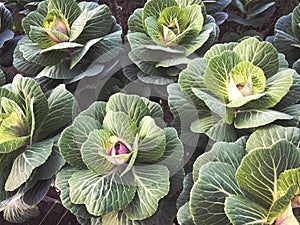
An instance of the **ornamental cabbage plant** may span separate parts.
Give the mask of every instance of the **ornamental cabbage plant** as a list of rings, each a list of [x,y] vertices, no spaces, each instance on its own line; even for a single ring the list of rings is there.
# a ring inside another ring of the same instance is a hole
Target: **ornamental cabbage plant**
[[[14,36],[14,34],[12,30],[11,31],[12,25],[12,16],[10,11],[5,7],[3,3],[0,3],[0,55],[1,53],[0,60],[0,65],[2,66],[4,65],[5,67],[7,63],[5,61],[6,58],[7,52],[5,52],[1,51],[1,49],[7,41],[11,40]],[[2,68],[0,66],[0,85],[2,85],[6,83],[6,79],[5,74]]]
[[[178,73],[181,71],[180,67],[186,64],[190,55],[194,53],[201,54],[211,46],[218,36],[218,28],[213,18],[206,14],[205,6],[201,0],[187,1],[189,0],[150,0],[145,4],[144,8],[138,9],[131,15],[128,21],[129,33],[127,36],[131,49],[129,56],[134,64],[126,67],[124,72],[127,77],[132,80],[138,79],[145,83],[161,85],[165,85],[176,81]]]
[[[275,2],[275,0],[233,0],[230,6],[232,6],[232,11],[231,9],[228,13],[228,21],[232,21],[239,24],[246,26],[258,27],[264,24],[274,13],[276,9]]]
[[[72,118],[74,103],[74,99],[71,93],[66,90],[63,84],[52,90],[49,97],[47,98],[35,80],[17,75],[14,79],[10,88],[0,87],[0,184],[0,211],[3,211],[3,215],[6,220],[16,223],[21,223],[29,218],[37,216],[38,212],[37,204],[41,201],[48,190],[55,174],[63,166],[65,162],[59,153],[57,145],[58,136],[60,131]]]
[[[187,69],[181,72],[178,83],[181,91],[170,92],[170,105],[176,105],[176,96],[184,96],[197,110],[198,118],[191,123],[191,131],[198,133],[204,133],[212,139],[220,141],[233,141],[244,134],[250,132],[248,129],[256,128],[262,126],[278,121],[286,120],[285,124],[295,119],[296,125],[299,118],[298,114],[299,104],[294,104],[299,101],[300,97],[299,88],[299,76],[294,69],[289,69],[283,55],[278,53],[271,43],[259,41],[255,38],[249,38],[237,43],[228,43],[215,45],[205,54],[204,58],[199,58],[194,60],[189,63]]]
[[[277,23],[275,25],[275,34],[274,43],[279,52],[281,52],[285,54],[286,58],[291,65],[296,69],[299,74],[300,70],[300,16],[300,3],[293,11],[293,12],[288,15],[282,17],[278,19]]]
[[[299,206],[300,182],[300,153],[298,147],[299,145],[300,129],[293,127],[283,127],[276,125],[272,125],[265,128],[255,131],[249,138],[247,142],[245,137],[233,143],[216,142],[210,151],[200,156],[196,161],[193,168],[193,173],[188,175],[185,179],[184,190],[178,200],[179,211],[177,216],[180,224],[198,225],[227,224],[239,225],[242,224],[256,224],[297,225],[300,221],[296,217]]]
[[[56,182],[61,191],[61,200],[64,206],[76,215],[81,224],[93,224],[97,223],[105,225],[118,224],[155,224],[159,222],[171,225],[176,213],[175,202],[175,194],[181,186],[182,181],[179,175],[183,157],[183,146],[174,127],[163,127],[161,106],[156,103],[136,95],[130,95],[118,93],[111,96],[107,102],[95,102],[86,110],[81,112],[75,119],[72,125],[63,131],[59,141],[59,149],[67,164],[58,174]]]
[[[108,6],[104,5],[99,5],[93,2],[83,2],[77,3],[73,0],[48,0],[38,4],[38,9],[30,13],[23,19],[22,24],[26,36],[19,42],[14,53],[14,66],[23,73],[31,75],[44,76],[55,79],[64,79],[72,82],[88,76],[94,76],[100,73],[105,67],[105,63],[111,62],[118,54],[121,43],[121,29],[112,16]]]
[[[0,3],[0,48],[3,47],[4,43],[14,37],[14,34],[12,30],[12,17],[11,12],[7,9],[3,3]]]
[[[227,6],[233,1],[231,0],[212,0],[214,1],[208,0],[202,0],[206,8],[207,14],[212,15],[214,18],[217,25],[219,25],[225,22],[225,21],[228,17],[228,14],[225,12],[224,11]]]

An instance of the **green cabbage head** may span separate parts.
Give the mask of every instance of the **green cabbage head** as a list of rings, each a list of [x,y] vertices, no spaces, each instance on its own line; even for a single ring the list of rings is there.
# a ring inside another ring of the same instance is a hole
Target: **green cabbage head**
[[[163,208],[167,207],[171,209],[175,208],[174,196],[180,185],[179,179],[175,183],[169,178],[180,169],[183,156],[183,146],[174,128],[168,127],[162,128],[162,108],[156,103],[135,95],[130,95],[119,93],[111,96],[107,102],[96,102],[76,117],[72,125],[64,130],[59,141],[60,151],[68,165],[59,172],[56,183],[62,192],[61,198],[64,206],[77,216],[78,220],[88,223],[95,219],[104,225],[134,223],[143,224],[154,223],[163,217],[162,224],[171,224],[175,214],[170,216],[169,212],[164,212]]]
[[[23,19],[22,24],[26,36],[19,42],[14,53],[14,66],[20,71],[31,75],[44,76],[55,79],[65,79],[70,81],[75,81],[85,77],[97,75],[104,69],[104,63],[109,62],[118,55],[118,50],[121,45],[121,29],[112,16],[108,6],[104,5],[99,5],[93,2],[83,2],[77,3],[73,0],[49,0],[38,3],[38,8],[29,14]]]
[[[266,125],[278,120],[284,120],[299,119],[297,112],[298,104],[294,105],[300,98],[299,92],[297,88],[299,81],[299,76],[293,69],[289,69],[287,63],[284,59],[283,55],[278,53],[271,43],[258,41],[256,38],[249,38],[237,43],[216,44],[208,51],[207,51],[204,58],[196,59],[189,63],[187,69],[181,72],[179,79],[179,85],[182,93],[178,92],[170,93],[170,96],[183,95],[190,99],[190,103],[195,105],[198,111],[199,118],[190,125],[193,132],[200,133],[204,133],[214,140],[220,140],[233,141],[249,128],[254,128]]]
[[[205,7],[201,0],[187,1],[189,0],[150,0],[145,4],[144,8],[136,10],[130,17],[128,21],[129,31],[127,38],[131,48],[129,56],[135,65],[129,66],[124,70],[126,76],[132,80],[139,79],[145,83],[164,85],[174,82],[180,70],[180,65],[186,64],[190,55],[196,52],[200,54],[209,48],[218,36],[218,28],[212,16],[207,16]]]
[[[60,85],[52,91],[49,97],[47,98],[35,80],[17,75],[14,79],[10,88],[0,87],[0,178],[0,211],[3,211],[4,218],[10,222],[19,223],[38,214],[37,204],[41,201],[48,190],[55,174],[63,166],[65,162],[59,153],[57,146],[58,135],[60,131],[72,118],[74,103],[73,95],[65,89],[64,85]]]
[[[258,130],[251,134],[248,140],[244,137],[235,142],[228,143],[224,142],[217,142],[212,146],[211,150],[198,157],[194,164],[192,174],[188,174],[185,179],[183,191],[178,199],[179,210],[177,216],[179,224],[211,225],[212,224],[231,224],[235,225],[248,224],[259,224],[263,225],[282,224],[296,225],[300,222],[297,216],[297,210],[299,210],[300,178],[300,153],[298,148],[300,135],[300,129],[295,127],[284,127],[276,125],[272,125]]]

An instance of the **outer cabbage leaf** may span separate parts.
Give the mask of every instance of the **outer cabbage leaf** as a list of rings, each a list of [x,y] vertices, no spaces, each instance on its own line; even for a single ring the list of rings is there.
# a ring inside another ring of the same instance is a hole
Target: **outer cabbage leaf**
[[[275,34],[274,43],[279,52],[281,52],[285,54],[288,61],[291,64],[295,63],[299,58],[300,48],[299,49],[300,39],[300,29],[298,23],[299,25],[300,19],[299,15],[300,9],[300,5],[298,5],[293,11],[293,12],[288,15],[280,17],[275,25]]]
[[[5,7],[3,3],[0,3],[0,49],[4,44],[5,42],[13,38],[14,34],[12,30],[11,31],[12,25],[12,16],[10,11]]]
[[[242,190],[251,198],[258,202],[262,207],[268,208],[272,205],[273,201],[278,198],[278,176],[286,170],[299,167],[300,165],[300,161],[299,159],[300,155],[298,149],[292,144],[285,140],[276,143],[272,146],[268,148],[259,149],[253,150],[244,158],[240,166],[237,171],[236,176],[237,181]],[[256,165],[255,167],[252,165]]]
[[[228,13],[228,16],[227,21],[230,21],[246,26],[258,27],[265,23],[266,20],[272,16],[276,9],[274,0],[257,1],[249,0],[236,0],[231,3],[235,10],[234,12],[230,13]]]
[[[191,194],[190,207],[192,216],[195,224],[230,224],[228,219],[225,214],[224,207],[225,198],[231,195],[242,194],[237,184],[234,176],[235,172],[234,168],[228,164],[220,162],[210,162],[200,167],[199,177],[192,189]]]

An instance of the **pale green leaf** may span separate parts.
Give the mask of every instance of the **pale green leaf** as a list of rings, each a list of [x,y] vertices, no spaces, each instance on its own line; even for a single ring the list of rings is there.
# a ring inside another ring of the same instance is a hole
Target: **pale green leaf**
[[[277,73],[279,68],[278,53],[276,49],[271,43],[267,42],[261,42],[255,38],[251,37],[246,39],[241,42],[235,47],[233,51],[238,54],[241,58],[242,61],[245,61],[250,62],[264,71],[266,77],[268,78]]]
[[[176,0],[168,0],[164,1],[156,0],[150,0],[152,1],[148,1],[144,6],[142,14],[142,19],[143,25],[147,17],[149,17],[152,16],[156,18],[158,18],[162,12],[165,8],[174,6],[178,6]]]
[[[96,129],[100,129],[101,127],[101,123],[95,119],[84,115],[80,115],[75,119],[73,124],[69,127],[65,129],[62,133],[58,143],[60,151],[64,159],[71,165],[75,167],[84,168],[85,168],[85,164],[83,163],[80,150],[82,145],[87,139],[90,132]]]
[[[100,175],[105,174],[107,174],[115,165],[107,159],[109,148],[111,147],[111,143],[109,142],[109,138],[111,135],[108,131],[104,130],[95,130],[91,132],[90,131],[88,138],[83,144],[81,148],[82,159],[86,166],[92,171]]]
[[[163,111],[161,105],[153,101],[151,101],[147,98],[142,97],[141,99],[142,99],[150,111],[150,116],[153,118],[157,118],[155,117],[162,118],[163,116]]]
[[[289,91],[293,83],[293,78],[295,71],[291,69],[285,69],[268,78],[266,82],[266,87],[264,92],[265,94],[266,95],[252,102],[250,102],[244,107],[249,108],[264,109],[274,107]]]
[[[0,152],[3,153],[8,153],[12,152],[21,147],[25,145],[28,141],[30,138],[30,136],[25,136],[23,137],[18,137],[12,138],[5,140],[1,140],[0,147]]]
[[[0,87],[0,98],[4,97],[9,99],[12,100],[20,105],[21,103],[21,102],[18,96],[13,92],[12,91],[2,87]]]
[[[223,52],[228,51],[232,51],[234,48],[238,43],[234,42],[229,42],[231,43],[227,43],[217,44],[213,45],[205,54],[204,57],[209,60],[210,59],[214,57],[214,56],[221,55]]]
[[[139,8],[140,9],[136,9],[133,14],[129,17],[128,22],[128,27],[131,32],[136,32],[145,33],[142,20],[142,13],[143,9]]]
[[[155,120],[149,116],[145,116],[140,122],[139,124],[138,131],[138,139],[139,137],[138,149],[137,162],[148,163],[153,162],[159,159],[164,155],[166,144],[166,138],[163,130],[155,124]]]
[[[104,118],[106,114],[106,107],[107,103],[105,102],[97,101],[99,102],[95,102],[88,107],[89,108],[85,110],[80,113],[81,116],[87,116],[92,118],[102,123]]]
[[[182,207],[180,207],[177,213],[177,219],[180,225],[195,225],[195,223],[193,221],[192,215],[191,215],[189,206],[189,202],[185,203]]]
[[[227,196],[225,203],[225,210],[226,214],[230,220],[231,224],[238,225],[242,224],[247,225],[253,224],[258,225],[262,225],[266,224],[267,220],[267,210],[261,206],[261,205],[254,202],[247,198],[240,195],[232,195],[228,197]]]
[[[269,124],[277,120],[289,120],[293,118],[293,117],[285,113],[280,112],[266,109],[267,110],[241,110],[237,112],[236,117],[234,122],[234,126],[239,129],[249,128],[253,128]]]
[[[228,124],[232,124],[233,122],[234,117],[234,113],[233,109],[229,108],[221,101],[208,93],[205,92],[195,88],[192,88],[192,90],[197,97],[204,101],[208,108],[214,113],[218,114],[222,119],[222,120]]]
[[[54,10],[54,9],[62,13],[65,17],[70,25],[73,23],[80,14],[82,12],[80,8],[77,3],[73,0],[60,0],[56,1],[50,0],[48,4],[48,11]]]
[[[41,54],[42,49],[40,46],[32,42],[26,37],[24,37],[20,42],[19,49],[22,54],[22,57],[27,61],[43,66],[52,66],[57,64],[67,57],[68,53],[64,51],[56,50],[49,52]]]
[[[168,43],[164,43],[164,39],[163,35],[159,29],[159,27],[158,23],[157,18],[151,16],[145,19],[145,25],[147,29],[148,34],[151,38],[157,45],[161,45],[163,46]],[[173,36],[177,37],[173,34]]]
[[[247,84],[251,85],[251,94],[258,94],[263,93],[266,87],[266,78],[264,74],[263,70],[249,62],[242,62],[237,65],[231,70],[231,74],[234,82],[237,86],[239,84],[243,85],[247,85]]]
[[[45,52],[50,52],[54,50],[67,50],[74,49],[75,51],[75,48],[83,47],[83,45],[78,43],[72,42],[63,42],[59,43],[50,47],[44,49],[40,51],[40,54],[47,53]]]
[[[65,207],[77,216],[88,218],[91,216],[87,211],[86,207],[83,205],[76,205],[71,202],[69,194],[70,192],[68,181],[71,177],[73,173],[77,172],[77,169],[70,167],[65,167],[57,174],[56,179],[56,184],[60,191],[61,190],[60,198],[64,207]]]
[[[166,196],[169,191],[169,173],[168,169],[164,166],[158,165],[148,165],[146,166],[137,166],[133,167],[131,171],[137,191],[135,196],[132,202],[124,209],[124,213],[131,219],[136,220],[140,220],[145,219],[153,215],[157,209],[159,200],[165,196]]]
[[[232,124],[230,125],[224,122],[218,115],[209,112],[205,112],[207,113],[200,116],[202,117],[198,119],[191,123],[191,130],[194,132],[199,133],[203,133],[213,140],[220,141],[226,141],[230,142],[231,141],[235,141],[237,137],[236,131],[233,125]]]
[[[232,108],[237,108],[241,107],[251,101],[254,101],[266,95],[266,93],[262,93],[264,94],[258,94],[246,96],[243,97],[232,101],[225,106]]]
[[[109,176],[102,176],[93,173],[87,170],[80,170],[80,171],[73,173],[71,177],[68,181],[70,188],[70,198],[72,203],[79,204],[85,204],[86,207],[89,213],[95,216],[101,216],[112,211],[120,210],[125,208],[132,200],[136,192],[137,187],[127,185],[129,180],[133,179],[130,176],[128,179],[127,175],[120,177],[119,173],[116,172]]]
[[[289,188],[291,186],[294,184],[297,185],[298,191],[297,189],[297,193],[299,192],[300,188],[300,168],[296,168],[294,169],[290,169],[285,171],[279,175],[278,184],[278,190],[279,196],[283,196]]]
[[[100,5],[96,3],[91,2],[79,3],[81,8],[82,12],[80,16],[76,18],[74,22],[71,27],[70,36],[70,41],[75,40],[79,43],[84,43],[89,40],[98,38],[103,36],[109,33],[112,27],[112,23],[111,14],[108,6],[104,4]]]
[[[215,23],[208,23],[203,26],[199,35],[192,39],[187,42],[184,42],[180,44],[185,48],[185,55],[188,56],[197,51],[197,55],[199,50],[199,52],[202,52],[209,48],[213,43],[217,37],[217,35],[215,34],[218,29]]]
[[[29,13],[22,21],[22,26],[24,30],[24,31],[28,36],[31,29],[31,27],[37,26],[38,27],[43,27],[43,20],[45,16],[40,12],[38,11],[33,12],[35,13]]]
[[[247,142],[246,146],[246,150],[249,152],[255,149],[265,147],[263,148],[268,148],[270,147],[276,143],[282,140],[286,140],[291,142],[291,143],[297,147],[299,147],[300,145],[300,129],[295,127],[284,127],[277,125],[271,125],[257,130],[251,134]]]
[[[34,43],[42,48],[48,48],[55,45],[56,43],[49,38],[49,34],[53,35],[56,37],[61,37],[61,39],[63,39],[67,41],[67,36],[64,34],[58,31],[44,28],[43,27],[35,26],[30,26],[30,30],[28,34],[28,38]]]
[[[44,120],[49,111],[48,102],[45,95],[40,87],[36,81],[30,78],[26,78],[21,76],[22,75],[18,75],[14,77],[12,84],[12,89],[21,99],[24,105],[27,109],[29,109],[29,105],[32,100],[33,102],[33,108],[35,123],[35,127],[38,128]]]
[[[221,99],[221,101],[227,102],[228,100],[228,86],[230,82],[230,75],[231,71],[237,64],[241,62],[241,59],[239,55],[234,52],[230,51],[226,51],[221,54],[222,55],[215,56],[209,60],[209,62],[206,70],[204,76],[204,81],[207,88],[213,93]]]
[[[53,145],[53,141],[51,140],[47,140],[42,142],[38,142],[30,146],[21,154],[16,158],[14,162],[9,176],[6,181],[5,185],[5,189],[8,191],[12,191],[21,186],[27,180],[28,180],[34,169],[42,165],[47,159],[50,155],[52,151]]]
[[[150,111],[145,103],[139,96],[135,95],[129,95],[122,93],[118,93],[113,95],[112,95],[107,103],[106,109],[107,113],[108,111],[119,112],[123,112],[126,114],[134,121],[138,124],[144,116],[150,115]]]
[[[201,59],[193,59],[188,65],[186,69],[181,72],[179,76],[178,83],[182,92],[183,92],[189,96],[189,98],[195,102],[195,104],[200,105],[201,101],[195,96],[193,90],[192,92],[192,88],[198,88],[202,90],[202,91],[206,91],[207,90],[206,86],[204,82],[204,78],[203,78],[207,65],[207,60]]]
[[[216,142],[209,151],[199,156],[196,160],[193,165],[193,181],[197,181],[199,177],[199,173],[202,166],[210,162],[221,162],[226,163],[230,165],[234,168],[236,169],[240,166],[241,161],[245,154],[244,148],[241,146],[235,143],[220,142]]]
[[[184,56],[184,50],[183,48],[179,46],[173,47],[166,47],[157,45],[152,39],[145,34],[141,33],[129,33],[127,36],[132,51],[137,58],[143,61],[148,61],[159,62],[160,60],[164,60],[167,58]],[[134,62],[137,60],[133,60]]]
[[[202,0],[177,0],[178,3],[180,7],[185,8],[188,6],[195,4],[199,4],[199,6],[202,2]]]
[[[134,142],[136,134],[138,130],[136,123],[127,115],[123,112],[119,111],[120,112],[108,111],[103,121],[103,127],[104,129],[109,131],[111,134],[116,136],[120,138],[125,141],[128,145],[132,146]]]
[[[36,132],[36,135],[39,140],[41,140],[47,137],[54,132],[58,130],[64,126],[69,122],[70,122],[73,116],[73,113],[75,104],[75,100],[73,96],[70,92],[66,90],[65,85],[61,84],[52,91],[48,99],[49,112],[47,116],[39,128]]]
[[[196,4],[185,7],[183,10],[187,16],[188,25],[183,31],[181,28],[181,34],[178,35],[181,40],[182,38],[182,41],[183,43],[188,42],[193,39],[197,37],[200,33],[203,27],[205,19],[203,15],[201,6]]]
[[[237,195],[242,194],[237,184],[234,176],[235,174],[235,169],[230,165],[225,163],[219,162],[209,162],[201,167],[198,180],[194,185],[191,191],[190,206],[192,216],[195,224],[211,225],[216,224],[230,224],[224,210],[225,202],[226,197],[233,195]]]
[[[92,39],[90,40],[85,43],[84,47],[79,50],[78,50],[73,53],[70,65],[70,69],[72,69],[80,62],[90,49],[91,47],[100,41],[103,40],[103,37],[98,37],[100,38]]]
[[[1,106],[7,116],[8,115],[10,116],[7,118],[0,118],[4,121],[1,122],[0,133],[2,133],[4,139],[5,136],[10,134],[16,136],[22,136],[29,135],[31,127],[30,120],[26,111],[26,116],[23,111],[23,110],[16,102],[5,97],[2,97],[0,101],[1,102]],[[4,131],[5,133],[2,132]]]
[[[174,127],[168,127],[164,129],[164,133],[166,140],[166,146],[164,154],[160,159],[159,165],[160,164],[166,166],[169,170],[170,171],[170,175],[173,175],[179,171],[183,166],[183,164],[184,148],[180,138],[179,139],[178,134]]]
[[[74,167],[85,168],[85,166],[81,158],[81,154],[80,150],[82,145],[87,139],[90,132],[96,129],[101,129],[101,124],[106,113],[105,109],[107,104],[103,102],[95,102],[86,110],[81,112],[81,113],[74,121],[73,125],[67,128],[63,131],[58,144],[62,155],[66,161]]]
[[[297,184],[292,184],[284,191],[284,195],[283,192],[280,197],[278,197],[271,206],[268,213],[268,217],[267,219],[269,224],[272,224],[278,217],[278,216],[284,212],[291,202],[293,198],[296,194],[299,187]]]
[[[298,149],[288,141],[283,140],[279,142],[268,148],[260,148],[253,150],[246,155],[236,173],[236,178],[239,185],[241,189],[247,196],[255,201],[260,203],[260,205],[268,209],[277,198],[278,194],[278,190],[277,188],[279,175],[286,170],[299,167],[300,165],[300,155]]]
[[[26,221],[31,218],[37,217],[39,214],[39,210],[37,206],[35,205],[29,205],[25,202],[24,201],[22,197],[22,194],[16,194],[5,202],[1,202],[0,204],[0,208],[1,212],[3,209],[3,215],[4,219],[12,223],[21,223]]]

